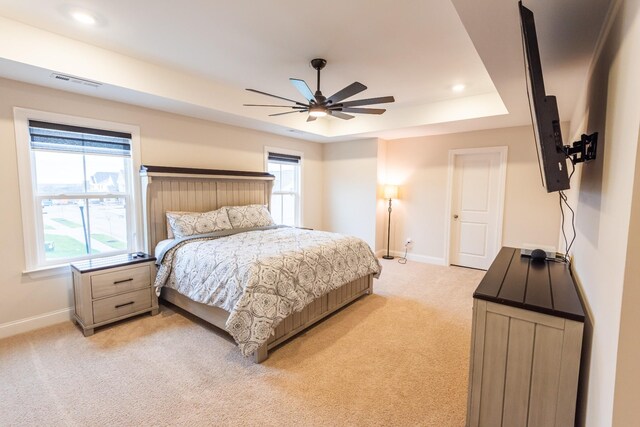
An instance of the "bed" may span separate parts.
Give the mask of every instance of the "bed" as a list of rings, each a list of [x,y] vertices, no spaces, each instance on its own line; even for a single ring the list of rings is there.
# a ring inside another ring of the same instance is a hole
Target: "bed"
[[[226,206],[270,205],[271,191],[275,177],[267,173],[259,172],[231,171],[153,166],[142,166],[140,171],[143,207],[144,245],[148,253],[154,253],[158,243],[170,241],[171,228],[167,224],[166,212],[210,212]],[[362,268],[343,274],[350,279],[344,284],[334,283],[319,296],[305,299],[303,306],[296,307],[285,317],[280,317],[259,344],[246,345],[236,339],[243,353],[252,353],[256,364],[266,360],[270,350],[339,309],[360,297],[372,293],[374,276],[379,272],[379,263],[374,257],[376,268],[371,267],[366,271]],[[222,308],[200,302],[188,297],[180,286],[161,286],[160,298],[230,333],[235,339],[238,335],[233,326],[236,322],[234,310]],[[194,242],[173,242],[176,257],[183,248],[199,245],[230,245],[232,240],[253,239],[282,235],[301,244],[308,241],[311,232],[316,239],[331,238],[331,233],[317,232],[301,229],[283,228],[270,226],[228,236],[224,234],[210,240],[209,236],[201,239],[195,236]],[[355,245],[367,244],[354,238],[348,244]],[[172,262],[165,262],[165,267],[160,266],[159,277],[167,272],[162,270]],[[195,252],[190,257],[198,258]],[[304,256],[316,256],[312,253]]]

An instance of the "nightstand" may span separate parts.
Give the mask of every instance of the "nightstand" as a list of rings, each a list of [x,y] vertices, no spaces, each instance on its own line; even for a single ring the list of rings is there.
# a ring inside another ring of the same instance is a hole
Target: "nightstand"
[[[75,305],[74,310],[73,320],[80,325],[85,337],[94,334],[94,328],[136,315],[149,312],[153,315],[158,314],[158,301],[152,285],[156,274],[155,258],[145,254],[127,254],[71,263],[73,278],[74,300]]]

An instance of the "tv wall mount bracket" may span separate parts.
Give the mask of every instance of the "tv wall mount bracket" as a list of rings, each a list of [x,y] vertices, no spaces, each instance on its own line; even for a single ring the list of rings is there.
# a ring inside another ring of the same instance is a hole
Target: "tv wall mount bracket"
[[[571,160],[573,164],[587,162],[596,159],[598,133],[596,132],[589,135],[583,134],[582,133],[580,141],[573,142],[573,145],[565,145],[562,150]]]

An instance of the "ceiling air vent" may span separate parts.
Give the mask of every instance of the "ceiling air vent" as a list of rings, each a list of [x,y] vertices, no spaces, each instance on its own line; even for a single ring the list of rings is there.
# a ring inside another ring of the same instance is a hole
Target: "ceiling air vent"
[[[58,80],[72,83],[96,88],[101,86],[103,84],[96,82],[76,77],[57,73],[51,73],[50,77]]]

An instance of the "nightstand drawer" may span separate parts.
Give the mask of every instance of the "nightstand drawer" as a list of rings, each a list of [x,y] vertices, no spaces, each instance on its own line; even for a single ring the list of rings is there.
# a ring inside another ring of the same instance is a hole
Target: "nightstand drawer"
[[[143,310],[151,307],[151,288],[147,288],[119,295],[118,295],[93,302],[93,311],[94,323],[98,323]]]
[[[142,288],[150,287],[150,274],[148,264],[143,266],[135,267],[108,273],[98,274],[91,277],[91,282],[92,296],[94,299]]]

